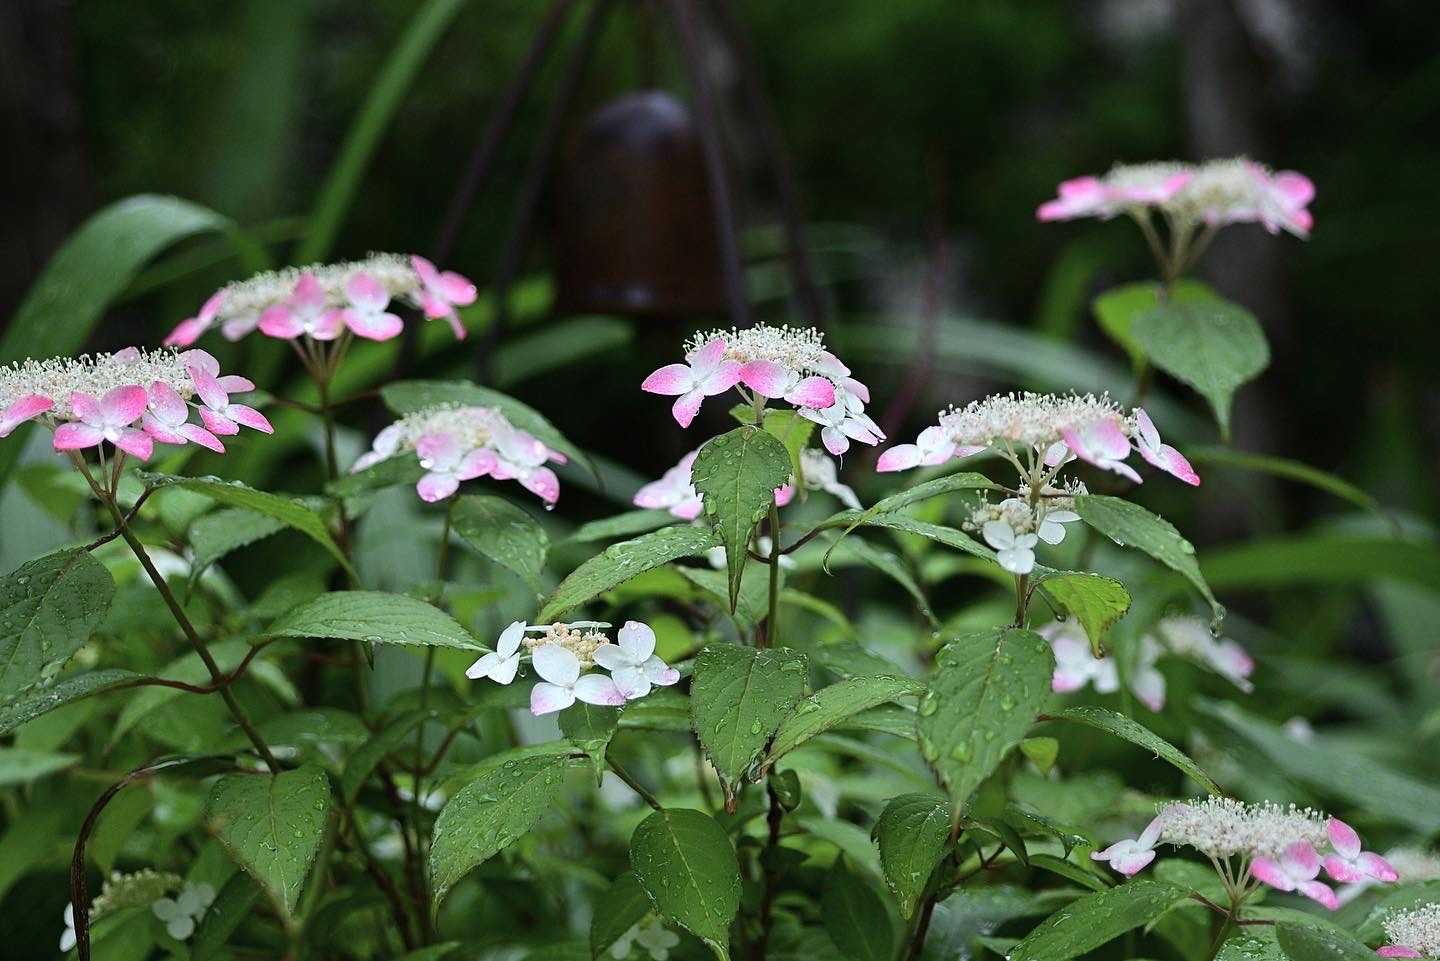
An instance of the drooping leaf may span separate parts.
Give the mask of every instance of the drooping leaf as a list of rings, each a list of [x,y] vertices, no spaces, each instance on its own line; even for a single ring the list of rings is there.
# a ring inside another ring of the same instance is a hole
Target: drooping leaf
[[[923,757],[937,772],[957,810],[966,804],[977,787],[992,773],[1011,749],[1022,741],[1049,696],[1055,660],[1049,644],[1037,634],[1015,627],[959,636],[939,651],[926,694],[921,699],[917,716],[917,733]]]
[[[692,468],[692,485],[702,495],[706,517],[713,525],[726,552],[729,581],[730,610],[735,611],[742,573],[747,560],[746,549],[755,526],[774,505],[774,491],[785,484],[791,473],[789,453],[781,442],[767,432],[751,427],[741,427],[710,440],[699,451]]]
[[[753,769],[771,738],[805,692],[807,662],[804,655],[788,648],[760,649],[730,645],[710,645],[696,659],[691,691],[692,724],[701,744],[720,778],[730,804],[737,793],[737,782]]]
[[[1109,630],[1130,608],[1131,600],[1129,592],[1120,581],[1102,575],[1080,572],[1062,572],[1042,578],[1039,587],[1052,601],[1080,622],[1096,656],[1100,656]]]
[[[656,910],[666,919],[678,924],[702,940],[724,961],[729,959],[728,929],[739,908],[741,887],[738,863],[730,839],[718,821],[702,812],[686,809],[664,809],[650,814],[636,829],[631,839],[630,860],[636,877],[647,892]]]
[[[827,874],[820,907],[826,930],[844,957],[861,961],[892,961],[894,953],[894,934],[891,918],[882,899],[866,880],[852,872],[841,863],[837,863]]]
[[[1126,932],[1155,920],[1188,895],[1183,888],[1157,881],[1139,879],[1081,897],[1044,920],[1018,944],[1010,956],[1010,961],[1066,961],[1084,954]]]
[[[1223,609],[1214,596],[1197,562],[1193,545],[1169,522],[1138,505],[1120,498],[1098,495],[1083,495],[1075,498],[1075,509],[1084,522],[1119,545],[1136,548],[1183,576],[1201,593],[1217,616],[1223,615]]]
[[[679,558],[701,554],[717,546],[719,542],[714,531],[701,527],[685,525],[663,528],[630,540],[611,545],[576,568],[552,592],[536,619],[538,623],[550,623],[565,613],[629,579]]]
[[[332,538],[322,517],[297,499],[253,489],[237,481],[228,481],[218,477],[186,477],[146,472],[136,472],[148,487],[159,489],[175,487],[206,495],[216,502],[245,509],[270,517],[305,534],[328,551],[346,571],[353,571],[347,558]]]
[[[881,867],[887,884],[898,901],[902,917],[911,916],[935,868],[946,855],[951,829],[951,810],[948,800],[942,795],[934,793],[909,793],[890,799],[871,833],[879,849]]]
[[[590,931],[591,958],[596,961],[608,955],[612,947],[636,924],[650,914],[652,907],[650,897],[633,872],[627,871],[616,878],[600,901],[604,910],[596,910],[592,917]]]
[[[1106,732],[1130,742],[1164,760],[1200,784],[1212,794],[1221,795],[1225,793],[1214,780],[1186,755],[1139,723],[1123,715],[1107,709],[1093,706],[1077,706],[1063,710],[1053,717],[1058,720],[1063,720],[1086,725]]]
[[[925,688],[913,679],[897,676],[863,676],[847,679],[825,687],[797,703],[793,712],[783,719],[766,754],[767,766],[813,737],[843,723],[854,715],[880,704],[921,693]]]
[[[1276,939],[1289,961],[1374,961],[1375,953],[1356,938],[1340,931],[1290,923],[1282,923],[1276,926]]]
[[[338,591],[324,594],[286,613],[268,628],[267,633],[274,636],[332,638],[361,641],[372,644],[444,647],[480,651],[488,650],[449,615],[431,605],[409,596],[375,591]]]
[[[604,355],[613,353],[633,339],[635,330],[633,322],[610,316],[582,316],[567,318],[555,318],[535,329],[513,335],[497,346],[492,366],[495,385],[503,388]],[[568,372],[563,376],[574,376]]]
[[[93,695],[134,685],[143,676],[129,670],[109,668],[66,676],[51,685],[32,688],[18,696],[0,703],[0,736],[8,735],[24,724],[51,711]]]
[[[592,475],[599,476],[586,453],[567,438],[536,409],[501,392],[465,381],[401,381],[386,385],[381,391],[382,399],[392,412],[402,415],[440,404],[493,407],[498,409],[512,425],[530,434],[552,449],[560,452],[584,466]]]
[[[490,765],[452,797],[437,817],[429,858],[429,868],[437,907],[454,885],[470,871],[528,832],[559,796],[570,761],[569,753],[553,753],[530,756],[521,756]]]
[[[513,571],[533,587],[537,586],[544,566],[549,544],[548,535],[536,519],[526,511],[501,497],[490,495],[467,495],[458,499],[453,506],[452,529],[463,541],[481,555]]]
[[[935,906],[927,939],[920,957],[921,961],[956,961],[960,958],[972,957],[973,946],[986,932],[993,931],[1003,924],[1021,918],[1047,914],[1060,905],[1074,899],[1064,891],[1031,892],[1013,885],[964,886]]]
[[[319,766],[309,765],[279,774],[244,774],[223,776],[215,783],[205,808],[209,828],[239,866],[249,873],[287,915],[294,911],[311,865],[323,841],[331,800],[328,778]]]
[[[57,551],[32,561],[0,578],[0,698],[7,699],[40,681],[47,666],[67,659],[84,644],[108,611],[116,587],[106,568],[83,549]]]
[[[1209,401],[1223,434],[1228,435],[1231,403],[1234,391],[1268,367],[1270,352],[1263,331],[1253,314],[1239,306],[1219,299],[1206,299],[1172,302],[1146,312],[1135,318],[1131,331],[1136,342],[1156,366],[1191,386]]]

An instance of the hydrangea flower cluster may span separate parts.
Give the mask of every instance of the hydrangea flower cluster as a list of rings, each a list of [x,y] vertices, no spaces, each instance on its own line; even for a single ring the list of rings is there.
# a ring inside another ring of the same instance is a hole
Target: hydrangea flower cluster
[[[1389,915],[1382,922],[1389,943],[1377,949],[1376,954],[1384,958],[1440,958],[1440,902],[1431,902],[1418,907]]]
[[[253,382],[239,375],[221,375],[219,361],[202,349],[145,351],[131,347],[118,352],[38,361],[30,359],[0,368],[0,437],[6,437],[23,422],[34,420],[54,431],[53,446],[56,451],[77,451],[106,444],[142,461],[150,458],[155,443],[178,445],[194,443],[221,454],[226,450],[219,437],[236,435],[242,426],[268,434],[274,430],[260,411],[231,401],[231,395],[255,390]]]
[[[455,308],[473,303],[478,295],[474,284],[457,273],[438,270],[430,261],[415,255],[373,254],[364,260],[267,272],[224,287],[209,298],[195,316],[181,321],[165,339],[166,346],[188,346],[217,325],[225,339],[236,341],[258,329],[267,336],[290,340],[302,337],[317,341],[333,341],[345,333],[377,341],[388,340],[403,331],[403,321],[388,309],[391,300],[401,300],[421,310],[428,319],[447,319],[458,340],[466,337]]]
[[[1151,632],[1138,639],[1139,648],[1129,676],[1129,689],[1151,712],[1159,712],[1165,705],[1166,679],[1156,666],[1160,657],[1167,653],[1188,659],[1225,678],[1247,694],[1254,688],[1248,679],[1255,667],[1254,658],[1237,642],[1227,638],[1217,638],[1203,619],[1188,614],[1163,617]],[[1097,693],[1106,694],[1119,690],[1120,680],[1115,658],[1108,656],[1096,657],[1081,625],[1072,620],[1052,622],[1036,630],[1050,642],[1056,661],[1056,669],[1052,679],[1052,691],[1068,694],[1092,684]]]
[[[1310,179],[1294,171],[1273,172],[1263,165],[1242,157],[1195,164],[1164,162],[1115,166],[1105,176],[1085,176],[1061,182],[1057,198],[1038,207],[1037,218],[1044,222],[1089,217],[1109,219],[1122,213],[1145,217],[1152,208],[1166,215],[1182,228],[1203,225],[1216,228],[1235,223],[1257,222],[1272,234],[1284,230],[1300,238],[1307,237],[1314,223],[1308,207],[1316,192]]]
[[[1248,803],[1225,797],[1213,797],[1202,800],[1168,803],[1136,839],[1125,839],[1091,855],[1092,859],[1107,862],[1120,873],[1131,877],[1155,860],[1155,847],[1161,843],[1193,848],[1210,859],[1236,906],[1261,883],[1281,891],[1298,893],[1334,910],[1340,905],[1333,889],[1318,878],[1322,868],[1335,881],[1350,883],[1363,878],[1390,884],[1398,878],[1392,866],[1380,855],[1364,851],[1358,834],[1345,822],[1312,809],[1272,803]]]
[[[441,404],[409,413],[377,434],[370,451],[360,457],[350,469],[356,473],[396,455],[413,451],[425,473],[416,484],[417,495],[429,503],[453,496],[461,482],[489,475],[496,480],[515,480],[542,499],[548,507],[559,501],[559,480],[546,463],[565,463],[567,458],[522,429],[515,427],[498,408]]]
[[[882,453],[876,469],[884,473],[940,464],[989,451],[1007,460],[1020,475],[1013,497],[995,505],[981,504],[966,526],[981,533],[997,554],[1001,567],[1020,576],[1030,573],[1035,563],[1034,547],[1040,540],[1057,545],[1065,535],[1064,525],[1079,519],[1071,499],[1086,492],[1082,483],[1057,481],[1058,472],[1077,459],[1140,483],[1142,478],[1125,460],[1134,449],[1146,462],[1193,486],[1201,481],[1185,457],[1162,441],[1153,422],[1142,408],[1127,411],[1105,395],[1023,393],[995,395],[940,412],[938,424],[922,431],[915,443],[895,445]]]
[[[643,391],[677,397],[671,412],[682,428],[690,426],[705,397],[719,395],[735,387],[758,410],[770,399],[782,399],[794,406],[802,416],[820,425],[822,444],[836,457],[848,451],[852,439],[871,446],[884,440],[884,433],[864,411],[870,392],[835,355],[825,348],[823,336],[818,329],[760,325],[744,329],[716,330],[697,334],[686,343],[686,363],[669,364],[651,373],[642,384]]]
[[[487,678],[505,686],[513,681],[527,655],[539,679],[530,690],[530,709],[535,716],[559,712],[573,705],[576,700],[603,706],[618,706],[649,694],[653,686],[668,686],[677,683],[681,675],[655,654],[656,638],[653,630],[644,623],[629,620],[617,631],[615,644],[602,632],[610,624],[586,621],[535,626],[516,620],[500,634],[495,651],[484,654],[465,671],[469,679]],[[609,677],[599,673],[581,673],[597,666],[609,672]]]
[[[99,895],[91,902],[89,915],[92,922],[121,909],[149,905],[153,907],[163,901],[169,901],[168,895],[173,891],[191,888],[178,875],[148,868],[132,873],[113,871],[105,881]],[[74,948],[77,942],[74,913],[74,903],[69,903],[63,911],[64,926],[59,943],[60,951],[67,952]],[[201,885],[209,890],[210,902],[214,900],[214,890],[208,885]],[[198,914],[202,916],[206,907],[201,907]]]
[[[691,482],[692,467],[700,449],[696,449],[687,454],[660,478],[641,487],[634,496],[632,503],[641,508],[667,510],[674,516],[684,520],[695,520],[703,511],[703,499]],[[799,455],[806,490],[824,490],[852,509],[860,509],[860,503],[852,488],[839,482],[835,462],[819,450],[807,448]],[[792,476],[791,482],[775,490],[776,507],[784,507],[794,498],[796,482]]]

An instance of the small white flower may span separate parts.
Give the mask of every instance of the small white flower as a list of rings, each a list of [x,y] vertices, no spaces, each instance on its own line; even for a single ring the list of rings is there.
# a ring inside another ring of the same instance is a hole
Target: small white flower
[[[800,461],[806,488],[812,490],[821,490],[835,497],[848,508],[856,510],[861,509],[861,504],[853,489],[839,481],[835,461],[817,449],[807,448],[801,451]]]
[[[667,961],[669,954],[669,950],[677,946],[680,942],[679,936],[665,928],[658,919],[652,919],[648,924],[641,928],[634,940],[647,951],[652,961]]]
[[[1057,545],[1064,539],[1065,529],[1062,525],[1075,522],[1080,520],[1079,514],[1070,510],[1057,510],[1046,510],[1041,516],[1040,522],[1036,532],[1039,539],[1051,545]]]
[[[655,654],[656,640],[654,632],[648,625],[635,621],[627,621],[617,633],[618,644],[603,644],[594,651],[594,662],[610,672],[615,685],[626,699],[633,700],[647,695],[653,685],[667,686],[675,684],[679,680],[680,674]]]
[[[471,679],[486,677],[501,685],[507,685],[515,678],[520,662],[520,645],[527,626],[524,621],[514,621],[500,635],[494,652],[488,652],[475,661],[466,671],[466,676]]]
[[[575,653],[557,644],[546,643],[534,649],[532,656],[532,663],[541,680],[532,687],[530,702],[532,714],[538,716],[563,710],[571,706],[578,699],[587,703],[605,706],[620,706],[626,699],[612,679],[598,674],[580,675],[580,661]]]
[[[165,924],[167,933],[177,941],[184,941],[194,933],[197,924],[217,896],[214,889],[210,884],[192,884],[187,881],[176,898],[161,897],[151,904],[153,914]]]
[[[1017,534],[1005,521],[993,520],[983,524],[982,533],[987,543],[996,550],[998,563],[1005,570],[1018,575],[1027,575],[1033,570],[1035,563],[1034,547],[1038,539],[1035,534]]]
[[[75,928],[74,911],[74,903],[68,903],[64,909],[63,916],[65,927],[59,942],[59,949],[63,952],[68,952],[76,946],[77,936]]]

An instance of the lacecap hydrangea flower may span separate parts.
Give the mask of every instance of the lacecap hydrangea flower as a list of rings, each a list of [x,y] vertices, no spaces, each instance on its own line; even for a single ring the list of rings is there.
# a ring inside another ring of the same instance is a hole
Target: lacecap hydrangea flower
[[[1440,958],[1440,902],[1432,902],[1415,908],[1390,914],[1381,921],[1389,943],[1377,949],[1377,955],[1386,958]]]
[[[106,444],[142,461],[152,457],[154,443],[177,445],[193,443],[223,454],[225,447],[219,437],[236,435],[242,426],[266,433],[274,431],[266,417],[254,408],[231,401],[231,396],[254,390],[254,383],[239,375],[221,375],[218,361],[204,350],[144,350],[129,348],[118,352],[39,361],[30,359],[0,368],[0,437],[7,436],[24,421],[35,421],[54,431],[53,444],[56,451],[77,451]]]
[[[417,494],[429,503],[453,496],[462,481],[488,476],[496,480],[514,480],[552,506],[559,498],[559,480],[547,463],[566,463],[566,455],[550,448],[529,433],[514,426],[497,407],[436,405],[406,415],[376,435],[371,450],[358,459],[350,470],[357,473],[389,458],[413,453],[426,472],[416,485]]]
[[[466,335],[455,308],[473,303],[478,295],[474,285],[458,273],[438,270],[430,261],[417,255],[373,254],[364,260],[267,272],[222,288],[208,299],[195,316],[182,320],[166,338],[165,345],[188,346],[215,326],[227,340],[238,340],[256,330],[268,336],[289,340],[304,337],[318,341],[332,341],[346,333],[383,342],[403,331],[403,320],[388,309],[392,301],[400,301],[422,311],[428,319],[446,319],[459,340]]]
[[[1314,222],[1308,206],[1315,196],[1314,184],[1302,174],[1292,171],[1273,172],[1263,165],[1242,157],[1197,164],[1162,162],[1116,166],[1103,176],[1084,176],[1060,183],[1057,198],[1038,207],[1037,218],[1043,222],[1089,217],[1108,219],[1120,214],[1143,216],[1150,210],[1158,210],[1182,227],[1201,225],[1216,227],[1245,222],[1259,223],[1272,234],[1283,230],[1301,238],[1308,236]]]
[[[1209,858],[1236,904],[1261,883],[1280,891],[1299,893],[1335,911],[1339,903],[1334,890],[1318,879],[1322,866],[1331,879],[1347,883],[1360,876],[1388,884],[1398,878],[1393,868],[1379,855],[1363,851],[1359,835],[1346,823],[1310,808],[1270,803],[1249,803],[1223,797],[1166,804],[1138,838],[1122,840],[1090,856],[1095,860],[1108,862],[1119,873],[1132,876],[1153,862],[1157,844],[1191,847]]]
[[[851,370],[825,347],[823,336],[817,329],[759,324],[746,329],[716,330],[697,334],[686,343],[685,363],[670,364],[651,373],[641,385],[644,391],[677,397],[671,412],[681,427],[689,427],[705,398],[738,389],[746,401],[762,407],[767,400],[782,399],[795,407],[800,415],[820,425],[822,443],[832,455],[845,454],[853,440],[873,446],[885,437],[863,408],[869,400],[869,388],[851,376]]]
[[[465,671],[470,679],[487,678],[501,685],[512,683],[527,656],[539,679],[531,688],[530,703],[532,714],[538,716],[564,710],[578,701],[605,706],[617,706],[648,695],[653,687],[674,685],[681,675],[655,654],[656,640],[653,630],[642,622],[628,621],[620,628],[613,643],[603,632],[610,624],[586,621],[535,626],[519,620],[510,624],[498,638],[495,651],[484,654]],[[597,666],[610,674],[585,673]]]

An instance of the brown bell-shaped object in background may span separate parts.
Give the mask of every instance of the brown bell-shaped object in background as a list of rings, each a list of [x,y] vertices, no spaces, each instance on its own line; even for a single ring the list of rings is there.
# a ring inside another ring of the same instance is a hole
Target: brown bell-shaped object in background
[[[556,237],[557,311],[561,313],[601,313],[640,316],[661,316],[724,312],[726,304],[711,198],[695,123],[685,104],[661,91],[629,93],[599,108],[587,120],[560,164],[556,196]]]

